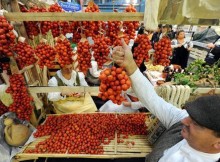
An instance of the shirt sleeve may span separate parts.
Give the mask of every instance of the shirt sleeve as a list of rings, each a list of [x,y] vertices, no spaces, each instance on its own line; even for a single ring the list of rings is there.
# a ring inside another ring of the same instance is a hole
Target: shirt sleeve
[[[189,47],[192,48],[193,48],[193,42],[191,40],[189,43]]]
[[[147,79],[143,75],[139,70],[138,68],[130,77],[130,78],[132,82],[132,86],[137,96],[142,104],[163,123],[166,128],[168,128],[172,126],[174,124],[178,122],[184,118],[188,116],[188,113],[185,111],[187,110],[182,110],[177,108],[171,104],[165,101],[165,100],[158,96],[154,89],[154,88]]]
[[[88,84],[85,79],[85,75],[81,72],[79,72],[78,75],[79,75],[80,85],[83,86],[88,86]]]
[[[90,63],[92,64],[92,68],[91,68],[90,72],[93,77],[99,77],[101,71],[97,69],[99,68],[98,67],[97,62],[93,61]]]
[[[67,97],[63,96],[62,97],[60,92],[51,92],[49,93],[48,94],[48,98],[50,101],[54,101],[63,100]],[[53,77],[49,80],[48,85],[49,86],[58,86],[58,85],[57,81],[55,77]]]

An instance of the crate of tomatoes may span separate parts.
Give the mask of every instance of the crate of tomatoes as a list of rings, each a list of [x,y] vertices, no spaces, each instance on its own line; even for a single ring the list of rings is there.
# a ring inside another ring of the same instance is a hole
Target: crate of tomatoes
[[[75,114],[51,115],[47,116],[45,122],[37,127],[37,131],[34,133],[35,141],[24,147],[23,151],[15,156],[20,161],[23,159],[36,159],[41,157],[74,158],[121,158],[144,157],[151,152],[151,147],[148,142],[147,138],[150,122],[151,124],[151,115],[147,113],[135,113],[131,114],[105,113],[95,112],[97,113]]]

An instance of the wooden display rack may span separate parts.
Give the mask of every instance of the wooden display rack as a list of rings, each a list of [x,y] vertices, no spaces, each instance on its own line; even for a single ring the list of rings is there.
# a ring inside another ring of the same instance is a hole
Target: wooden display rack
[[[102,159],[123,158],[137,158],[144,157],[152,151],[152,148],[147,140],[148,136],[144,135],[137,135],[129,136],[128,139],[123,139],[125,143],[117,143],[118,139],[122,139],[122,135],[118,138],[117,133],[116,131],[114,140],[112,140],[110,144],[106,145],[103,145],[104,151],[105,152],[101,155],[85,154],[72,154],[64,153],[66,154],[49,153],[43,154],[29,153],[25,153],[25,151],[30,149],[34,149],[37,144],[49,138],[49,136],[46,136],[38,138],[35,141],[24,147],[22,151],[15,156],[15,159],[19,161],[30,160],[41,158],[97,158]],[[148,128],[148,134],[150,134],[152,130],[151,131],[152,127],[157,120],[156,119],[151,117],[151,114],[147,113],[148,119],[147,117],[146,124]],[[130,146],[129,148],[125,141],[131,142],[129,141],[134,141],[135,145]],[[56,114],[54,115],[58,116],[60,115]]]

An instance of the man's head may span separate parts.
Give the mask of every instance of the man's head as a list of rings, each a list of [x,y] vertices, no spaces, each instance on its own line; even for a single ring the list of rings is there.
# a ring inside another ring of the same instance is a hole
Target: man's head
[[[189,102],[185,104],[185,108],[189,115],[190,116],[182,120],[184,127],[181,132],[183,137],[186,139],[190,146],[197,150],[208,153],[219,153],[220,151],[220,95],[211,95],[207,96],[204,96],[197,99],[191,102]]]
[[[163,25],[162,28],[162,33],[167,33],[168,31],[169,25]]]
[[[62,73],[67,74],[71,74],[73,69],[73,65],[71,64],[67,65],[66,65],[61,68]]]

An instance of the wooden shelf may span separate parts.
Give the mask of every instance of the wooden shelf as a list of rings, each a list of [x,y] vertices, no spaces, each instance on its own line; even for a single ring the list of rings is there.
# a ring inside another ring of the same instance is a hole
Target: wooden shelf
[[[82,12],[84,13],[58,13],[54,12],[34,13],[25,13],[17,12],[9,13],[11,12],[7,13],[4,13],[4,15],[8,21],[108,21],[117,21],[143,21],[144,17],[144,13],[137,12],[135,13],[112,13],[88,13]]]

